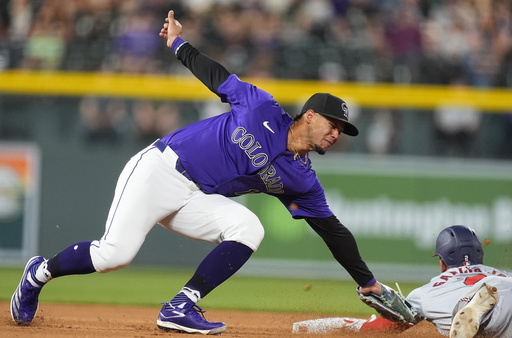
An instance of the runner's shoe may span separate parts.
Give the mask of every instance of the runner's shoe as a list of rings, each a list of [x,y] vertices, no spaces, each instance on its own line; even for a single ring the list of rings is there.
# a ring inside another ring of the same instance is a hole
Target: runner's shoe
[[[227,327],[225,323],[219,322],[208,322],[205,318],[203,313],[205,312],[198,306],[193,303],[185,302],[175,308],[169,303],[162,303],[164,304],[158,316],[157,324],[159,328],[168,331],[172,330],[184,333],[198,333],[211,335],[223,333]]]
[[[38,309],[38,298],[41,290],[44,283],[39,282],[35,277],[36,271],[40,264],[46,260],[40,256],[35,256],[30,259],[26,265],[22,278],[16,290],[11,299],[10,307],[12,319],[19,325],[29,325],[33,319]]]
[[[456,337],[459,338],[472,338],[477,334],[483,317],[493,308],[498,300],[497,288],[484,283],[474,295],[467,305],[457,312],[453,319],[450,331],[450,338]]]

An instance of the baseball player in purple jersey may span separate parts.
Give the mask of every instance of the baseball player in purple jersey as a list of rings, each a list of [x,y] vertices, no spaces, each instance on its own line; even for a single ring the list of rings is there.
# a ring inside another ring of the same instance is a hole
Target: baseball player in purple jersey
[[[341,133],[356,136],[359,130],[348,121],[349,111],[344,101],[327,93],[314,94],[305,104],[300,114],[295,119],[285,112],[270,94],[228,72],[225,68],[200,52],[180,37],[182,27],[170,10],[160,34],[177,57],[197,78],[223,101],[231,104],[231,111],[187,126],[158,140],[131,158],[120,175],[106,223],[105,233],[99,240],[76,243],[49,259],[34,257],[28,262],[19,286],[12,297],[11,306],[12,317],[19,324],[30,324],[37,310],[39,293],[43,285],[54,278],[66,275],[113,271],[128,266],[139,250],[148,232],[157,224],[181,235],[218,244],[203,260],[190,280],[170,302],[164,304],[158,316],[157,324],[160,328],[191,333],[214,334],[224,332],[226,324],[209,322],[202,316],[202,310],[195,304],[240,269],[257,249],[264,236],[264,229],[256,215],[229,197],[250,193],[264,193],[277,197],[289,211],[293,218],[304,219],[324,240],[335,258],[349,273],[361,288],[361,292],[381,294],[381,287],[359,254],[356,241],[348,229],[344,227],[328,207],[322,186],[311,167],[308,152],[313,151],[323,154],[337,141]]]
[[[473,337],[478,334],[490,337],[512,337],[512,273],[494,268],[483,264],[483,249],[480,241],[472,228],[460,225],[456,225],[447,228],[440,232],[437,239],[435,256],[439,256],[441,274],[436,276],[428,283],[412,291],[406,298],[417,311],[420,317],[433,323],[441,334],[453,337]],[[379,317],[366,320],[346,318],[346,324],[340,325],[358,331],[367,332],[399,331],[409,329],[411,325],[394,323]]]

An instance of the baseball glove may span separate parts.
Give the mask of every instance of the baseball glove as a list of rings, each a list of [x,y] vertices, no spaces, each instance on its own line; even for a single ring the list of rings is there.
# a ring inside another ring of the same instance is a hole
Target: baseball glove
[[[359,291],[359,285],[356,289],[359,297],[364,303],[373,308],[383,317],[391,321],[401,323],[416,323],[420,320],[417,312],[407,300],[393,289],[381,283],[382,287],[382,291],[380,295],[377,295],[373,293],[363,294]]]

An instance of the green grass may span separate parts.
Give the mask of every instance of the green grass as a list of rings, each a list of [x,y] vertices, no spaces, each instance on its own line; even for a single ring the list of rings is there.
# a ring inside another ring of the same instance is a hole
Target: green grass
[[[356,283],[351,281],[264,278],[260,277],[239,277],[235,275],[202,300],[200,304],[204,308],[278,312],[293,312],[333,314],[350,314],[356,316],[368,316],[375,312],[359,300],[355,291]],[[150,306],[159,307],[159,303],[169,301],[191,277],[193,271],[167,268],[146,268],[134,266],[106,274],[95,274],[76,276],[68,276],[55,279],[45,286],[40,298],[40,302],[110,304]],[[22,268],[0,268],[2,279],[0,286],[0,300],[10,300],[22,274]],[[419,285],[406,283],[399,285],[405,295]],[[306,285],[312,286],[306,291]]]

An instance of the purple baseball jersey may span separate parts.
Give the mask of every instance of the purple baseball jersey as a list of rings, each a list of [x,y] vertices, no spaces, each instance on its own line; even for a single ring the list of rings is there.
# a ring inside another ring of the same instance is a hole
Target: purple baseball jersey
[[[286,113],[270,94],[249,83],[242,81],[233,73],[218,89],[218,94],[223,101],[231,105],[232,110],[220,115],[196,122],[166,136],[161,139],[177,153],[183,166],[196,183],[200,185],[203,192],[209,194],[216,193],[229,197],[252,193],[264,193],[278,197],[294,218],[313,217],[328,217],[333,215],[326,202],[324,191],[309,160],[304,161],[304,157],[294,159],[294,154],[286,149],[289,126],[293,123],[292,117]]]

